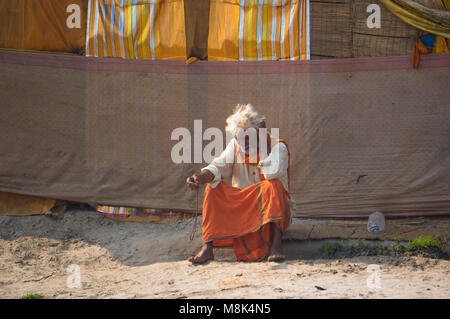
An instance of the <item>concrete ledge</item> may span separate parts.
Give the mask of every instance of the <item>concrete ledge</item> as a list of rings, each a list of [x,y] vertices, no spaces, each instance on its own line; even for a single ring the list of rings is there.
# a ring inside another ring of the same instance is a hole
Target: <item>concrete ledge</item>
[[[407,218],[400,218],[386,219],[386,226],[384,231],[377,234],[373,234],[367,231],[367,219],[350,220],[340,219],[309,219],[293,218],[293,222],[283,235],[283,239],[288,240],[297,240],[320,239],[334,238],[345,239],[367,239],[392,240],[399,237],[403,240],[412,240],[422,236],[432,236],[440,241],[444,244],[450,243],[450,216],[448,217],[429,217]]]

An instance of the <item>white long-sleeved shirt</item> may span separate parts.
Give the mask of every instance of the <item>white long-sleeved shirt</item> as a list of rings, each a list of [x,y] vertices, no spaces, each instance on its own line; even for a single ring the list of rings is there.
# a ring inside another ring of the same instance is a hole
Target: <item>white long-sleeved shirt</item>
[[[232,177],[232,186],[237,187],[242,189],[261,181],[257,166],[237,162],[238,142],[234,137],[219,157],[215,158],[208,166],[203,168],[209,171],[214,175],[214,179],[209,183],[211,187],[215,188],[220,182],[224,178]],[[288,175],[289,155],[288,150],[285,144],[280,142],[272,146],[270,154],[259,162],[261,171],[266,180],[279,179],[282,183],[284,187],[288,192]]]

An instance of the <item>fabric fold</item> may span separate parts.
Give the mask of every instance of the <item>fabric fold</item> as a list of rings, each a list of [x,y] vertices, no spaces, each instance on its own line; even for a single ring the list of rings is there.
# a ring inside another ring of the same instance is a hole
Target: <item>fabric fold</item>
[[[291,218],[289,204],[287,198],[287,193],[282,184],[279,180],[265,180],[261,182],[242,189],[230,186],[223,181],[215,188],[206,186],[203,208],[203,220],[202,229],[204,242],[213,242],[214,247],[233,247],[236,259],[240,261],[256,261],[265,258],[269,252],[271,239],[270,222],[274,222],[277,228],[281,231],[286,230],[290,223]]]

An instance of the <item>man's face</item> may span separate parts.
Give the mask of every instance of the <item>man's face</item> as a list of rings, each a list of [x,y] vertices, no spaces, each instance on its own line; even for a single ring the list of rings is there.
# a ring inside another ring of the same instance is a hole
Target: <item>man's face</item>
[[[239,132],[236,136],[239,144],[242,148],[246,156],[248,156],[257,152],[258,152],[259,148],[259,137],[258,130],[253,129],[249,129],[247,130],[243,130]]]
[[[245,136],[245,143],[244,147],[245,155],[249,155],[250,149],[251,149],[250,144],[250,138],[249,136]],[[259,134],[257,134],[256,137],[256,151],[260,150],[259,149]]]

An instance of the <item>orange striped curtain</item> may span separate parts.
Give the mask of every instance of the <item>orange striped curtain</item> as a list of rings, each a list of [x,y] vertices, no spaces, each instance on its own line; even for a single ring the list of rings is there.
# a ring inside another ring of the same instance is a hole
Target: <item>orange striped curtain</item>
[[[276,60],[310,60],[310,35],[309,24],[310,19],[309,0],[211,0],[208,46],[208,54],[209,60],[228,60],[251,61]]]
[[[137,59],[167,59],[182,60],[186,58],[185,22],[184,17],[184,0],[90,0],[88,10],[86,56],[105,57],[115,57]]]

